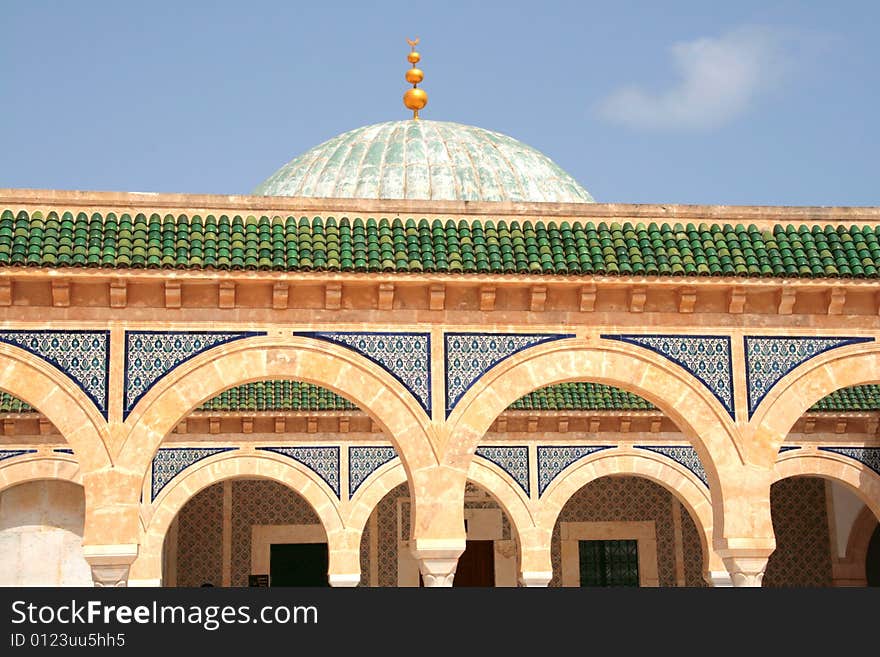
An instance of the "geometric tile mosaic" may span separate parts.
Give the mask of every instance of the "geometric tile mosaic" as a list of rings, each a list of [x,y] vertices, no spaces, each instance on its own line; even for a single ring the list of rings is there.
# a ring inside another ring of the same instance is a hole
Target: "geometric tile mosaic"
[[[339,499],[340,495],[340,481],[339,477],[340,463],[340,449],[338,445],[331,447],[258,447],[257,450],[278,453],[294,460],[308,467],[324,480],[334,492]]]
[[[643,347],[661,355],[682,367],[703,383],[721,403],[731,417],[735,417],[733,389],[733,379],[730,336],[672,335],[645,335],[619,334],[617,335],[601,335],[600,338],[620,341]]]
[[[819,447],[819,451],[824,451],[836,453],[853,459],[867,466],[880,476],[880,447]]]
[[[378,468],[396,458],[397,454],[393,447],[371,447],[351,446],[348,451],[349,461],[349,497],[353,496],[361,484]]]
[[[539,496],[543,495],[549,485],[562,471],[575,462],[596,452],[613,448],[610,444],[606,446],[537,446],[537,453],[538,483]]]
[[[529,497],[530,494],[528,446],[504,447],[487,447],[481,446],[476,449],[475,454],[497,465],[511,476],[519,485]]]
[[[295,332],[294,335],[322,340],[340,345],[356,352],[383,368],[403,385],[416,399],[430,417],[431,411],[431,350],[430,333],[394,332]]]
[[[457,403],[472,385],[486,372],[504,359],[528,348],[551,341],[575,337],[574,334],[527,334],[505,333],[455,333],[444,333],[444,353],[446,396],[446,417],[448,417]]]
[[[750,418],[765,396],[778,381],[794,369],[808,360],[832,349],[848,345],[874,341],[869,337],[799,337],[777,336],[744,336],[744,350],[746,362],[746,379],[748,403],[748,413]]]
[[[209,448],[196,448],[183,447],[179,448],[160,448],[153,459],[151,473],[151,500],[155,500],[162,489],[176,476],[186,468],[199,461],[219,453],[230,451],[239,449],[235,447]]]
[[[22,455],[31,453],[35,453],[38,451],[36,449],[32,449],[10,450],[2,449],[0,452],[0,461],[7,459],[16,457]]]
[[[694,474],[708,487],[708,481],[706,473],[702,463],[696,451],[693,447],[685,446],[650,446],[638,445],[634,448],[651,451],[666,456],[684,466]]]
[[[74,381],[94,403],[103,416],[107,418],[109,363],[109,331],[10,330],[0,332],[0,341],[22,348],[50,363]]]
[[[123,416],[127,417],[136,404],[157,381],[176,367],[192,358],[209,349],[230,342],[249,337],[265,335],[265,332],[228,332],[194,331],[173,332],[157,331],[125,331],[125,359]]]

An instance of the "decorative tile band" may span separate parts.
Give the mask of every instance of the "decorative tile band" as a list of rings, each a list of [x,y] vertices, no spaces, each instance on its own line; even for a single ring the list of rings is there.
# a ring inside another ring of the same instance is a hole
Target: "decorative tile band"
[[[750,419],[761,402],[778,381],[801,364],[829,350],[848,345],[874,341],[872,337],[798,337],[776,336],[744,336],[744,350],[746,362],[746,379],[749,417]]]
[[[497,465],[511,476],[516,483],[524,490],[526,496],[530,496],[528,447],[524,446],[507,447],[477,447],[475,454]]]
[[[801,449],[801,446],[783,446],[779,448],[779,453],[783,453],[788,451]]]
[[[197,448],[182,447],[178,448],[160,448],[152,460],[151,477],[151,500],[155,500],[162,489],[182,471],[197,462],[217,454],[238,449],[237,447],[209,448]]]
[[[180,365],[209,349],[234,341],[250,337],[266,335],[266,332],[199,332],[125,331],[125,355],[124,400],[123,416],[127,417],[138,402],[161,378]]]
[[[620,341],[646,348],[665,357],[683,368],[704,384],[721,403],[731,418],[735,418],[731,348],[731,341],[729,336],[613,334],[600,336],[601,338]]]
[[[59,453],[63,453],[73,455],[74,452],[73,449],[67,448],[55,448],[54,447],[53,452]]]
[[[277,453],[292,459],[304,465],[321,477],[339,498],[340,492],[339,472],[340,468],[340,446],[335,446],[329,447],[258,447],[257,450]]]
[[[92,401],[106,420],[108,403],[109,351],[110,331],[9,330],[0,332],[0,341],[19,347],[41,358],[55,367],[75,382]]]
[[[429,416],[431,415],[431,346],[430,333],[388,332],[295,332],[294,335],[322,340],[340,345],[358,353],[383,368],[396,379],[412,394]]]
[[[452,410],[465,393],[490,369],[502,361],[521,351],[547,342],[575,337],[574,334],[528,334],[506,333],[453,333],[444,333],[444,353],[446,396],[446,418],[450,415]]]
[[[637,449],[641,449],[651,451],[665,456],[677,462],[685,467],[694,474],[708,487],[708,479],[702,463],[696,451],[693,447],[685,446],[633,446]]]
[[[577,461],[597,452],[613,448],[612,444],[603,446],[537,446],[537,453],[538,483],[539,496],[543,495],[550,483],[565,469]]]
[[[35,449],[24,449],[20,450],[0,450],[0,461],[8,459],[27,454],[35,453],[38,451]]]
[[[819,451],[833,452],[851,458],[865,465],[880,476],[880,447],[819,447]]]
[[[349,497],[353,496],[362,483],[374,472],[383,465],[397,458],[397,454],[394,448],[385,446],[369,447],[351,446],[348,451],[349,461]]]

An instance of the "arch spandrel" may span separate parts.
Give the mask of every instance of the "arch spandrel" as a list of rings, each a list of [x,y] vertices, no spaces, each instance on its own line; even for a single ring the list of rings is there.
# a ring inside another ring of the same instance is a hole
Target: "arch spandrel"
[[[84,471],[96,471],[112,466],[112,459],[108,449],[109,429],[106,421],[92,401],[78,386],[59,370],[43,360],[17,347],[0,342],[0,388],[20,399],[39,411],[56,427],[73,450]]]

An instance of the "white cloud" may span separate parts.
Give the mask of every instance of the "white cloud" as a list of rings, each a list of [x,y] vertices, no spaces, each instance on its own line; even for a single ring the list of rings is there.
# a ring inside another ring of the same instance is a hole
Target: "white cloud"
[[[793,59],[791,49],[799,40],[792,32],[761,27],[743,27],[717,37],[707,37],[673,44],[670,49],[674,66],[680,77],[670,88],[655,91],[636,85],[622,87],[603,100],[599,107],[599,115],[609,121],[633,127],[655,130],[705,130],[715,128],[745,113],[760,95],[777,84],[791,68]]]

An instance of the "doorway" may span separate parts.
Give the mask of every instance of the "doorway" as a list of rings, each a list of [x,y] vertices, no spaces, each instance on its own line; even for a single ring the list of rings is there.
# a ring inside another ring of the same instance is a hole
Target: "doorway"
[[[329,553],[327,543],[288,543],[286,544],[272,544],[270,550],[270,587],[329,587],[328,576]]]
[[[453,581],[453,587],[495,587],[495,581],[494,540],[467,540],[465,550],[460,557]]]

